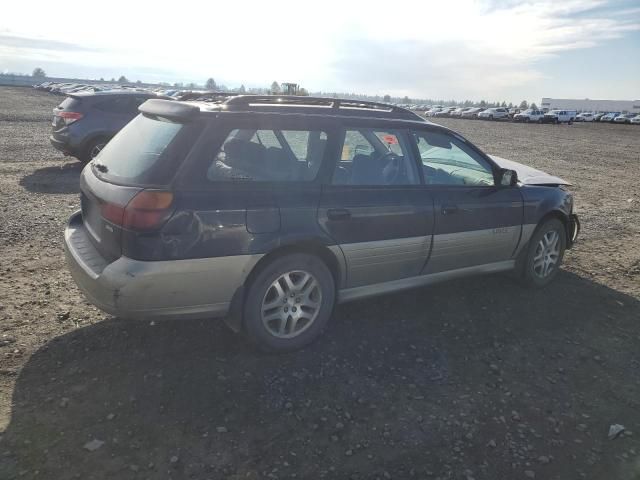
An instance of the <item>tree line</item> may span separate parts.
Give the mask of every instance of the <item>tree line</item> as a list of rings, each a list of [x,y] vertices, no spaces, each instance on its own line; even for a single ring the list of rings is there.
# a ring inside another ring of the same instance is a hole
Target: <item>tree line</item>
[[[535,109],[539,107],[534,103],[529,104],[525,99],[517,106],[511,102],[501,101],[490,102],[483,99],[479,101],[466,100],[462,101],[424,98],[412,99],[407,96],[401,97],[393,97],[387,94],[383,96],[352,93],[328,92],[319,91],[310,93],[314,96],[342,98],[373,101],[389,103],[438,105],[447,106],[470,107],[476,106],[486,108],[502,107],[506,108]],[[311,95],[306,88],[296,85],[292,89],[293,84],[287,84],[286,90],[276,81],[272,82],[271,86],[263,88],[257,87],[247,88],[243,85],[236,88],[229,88],[224,85],[217,84],[213,77],[209,77],[204,84],[204,88],[208,90],[246,94],[270,95],[291,94],[305,96]],[[193,82],[188,83],[176,82],[171,84],[162,81],[159,85],[167,87],[195,89],[203,87]],[[46,73],[42,68],[38,67],[32,71],[32,76],[39,79],[46,78]],[[126,76],[122,75],[117,79],[111,78],[112,83],[130,83]],[[99,81],[106,81],[103,77]],[[136,83],[141,83],[139,79]]]

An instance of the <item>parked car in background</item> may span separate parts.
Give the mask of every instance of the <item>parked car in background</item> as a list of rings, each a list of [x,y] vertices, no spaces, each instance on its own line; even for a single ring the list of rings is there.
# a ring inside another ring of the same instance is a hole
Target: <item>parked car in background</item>
[[[451,117],[459,118],[466,109],[467,108],[462,107],[458,107],[451,111],[450,114]]]
[[[425,116],[430,117],[434,116],[437,113],[441,111],[444,107],[440,106],[433,106],[433,107],[426,112],[425,111]]]
[[[476,119],[478,118],[478,114],[484,110],[485,109],[477,107],[473,107],[466,110],[461,114],[461,118],[469,118]]]
[[[593,121],[595,122],[599,122],[603,116],[607,114],[606,112],[597,112],[599,113],[595,113],[594,116]]]
[[[595,114],[591,112],[583,112],[579,114],[578,114],[575,119],[576,122],[593,122],[595,119]]]
[[[622,114],[614,118],[613,121],[615,123],[621,123],[630,124],[632,119],[637,115],[633,113],[628,113],[626,114]]]
[[[109,90],[111,91],[83,92],[69,94],[63,102],[53,110],[54,114],[50,139],[51,144],[58,150],[83,162],[88,162],[98,154],[115,134],[138,114],[138,107],[147,100],[151,98],[159,98],[154,93],[123,90]]]
[[[71,216],[63,237],[71,275],[89,300],[98,307],[121,318],[221,317],[265,351],[297,350],[318,338],[330,320],[336,303],[432,284],[437,281],[476,274],[510,271],[536,289],[549,285],[558,274],[564,253],[578,237],[579,224],[566,181],[521,164],[486,154],[460,135],[424,120],[411,111],[378,103],[328,98],[272,96],[244,96],[225,99],[218,109],[207,103],[149,100],[140,107],[141,114],[126,126],[80,174],[81,210]]]
[[[457,107],[445,107],[439,111],[434,113],[432,116],[437,117],[446,117],[450,116],[450,112],[452,112]]]
[[[630,122],[632,124],[640,124],[640,114],[632,118]]]
[[[50,89],[49,91],[54,94],[63,95],[62,91],[65,89],[70,87],[72,88],[77,84],[67,83],[57,83],[59,84],[54,84]]]
[[[553,123],[558,124],[563,123],[567,123],[571,124],[574,120],[577,115],[576,111],[568,110],[561,110],[552,110],[544,114],[542,119],[542,123]]]
[[[527,123],[532,122],[536,122],[541,123],[543,118],[544,114],[541,110],[528,109],[514,115],[512,119],[516,122],[523,122]]]
[[[620,113],[622,112],[609,112],[602,116],[599,121],[602,122],[609,122],[609,123],[613,122],[615,118],[622,114]]]
[[[495,108],[489,108],[483,111],[478,114],[478,118],[492,120],[505,119],[509,117],[508,109],[500,107]]]

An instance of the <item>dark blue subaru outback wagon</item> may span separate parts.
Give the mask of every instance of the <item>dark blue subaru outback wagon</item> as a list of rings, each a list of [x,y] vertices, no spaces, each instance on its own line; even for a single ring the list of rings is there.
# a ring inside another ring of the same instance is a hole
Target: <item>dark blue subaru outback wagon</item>
[[[193,102],[149,100],[140,106],[140,114],[111,140],[81,174],[81,210],[72,216],[64,234],[67,258],[74,279],[91,302],[108,313],[127,318],[224,317],[235,330],[244,331],[260,348],[275,351],[297,349],[317,338],[329,320],[336,303],[424,285],[461,276],[514,270],[526,284],[542,288],[555,278],[566,250],[575,242],[580,227],[565,181],[523,165],[487,155],[455,132],[425,121],[408,110],[379,103],[308,97],[240,96]]]

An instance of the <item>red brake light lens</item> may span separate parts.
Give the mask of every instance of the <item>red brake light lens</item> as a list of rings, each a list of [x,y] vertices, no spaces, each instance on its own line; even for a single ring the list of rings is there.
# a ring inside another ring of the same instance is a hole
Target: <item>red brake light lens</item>
[[[83,118],[83,114],[78,112],[61,111],[56,113],[57,116],[63,119],[66,125],[68,125],[74,122]]]
[[[151,191],[145,190],[136,195],[129,203],[124,211],[123,226],[125,228],[146,230],[160,226],[168,217],[171,212],[170,208],[173,202],[173,195],[171,192],[159,191]]]
[[[102,217],[109,222],[127,229],[140,230],[147,230],[159,227],[163,223],[168,219],[172,211],[171,207],[173,203],[173,193],[164,191],[142,190],[125,206],[109,203],[103,203],[101,207]]]

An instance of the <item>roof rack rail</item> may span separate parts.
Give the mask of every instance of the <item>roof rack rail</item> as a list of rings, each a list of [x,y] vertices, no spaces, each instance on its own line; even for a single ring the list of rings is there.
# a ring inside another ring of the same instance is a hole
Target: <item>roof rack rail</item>
[[[317,108],[325,108],[337,111],[341,109],[352,110],[366,110],[397,118],[409,119],[413,120],[417,119],[424,120],[420,116],[409,110],[389,104],[355,99],[345,99],[326,97],[294,96],[283,95],[236,95],[223,102],[227,106],[291,106]]]
[[[231,97],[237,96],[239,94],[230,92],[200,91],[189,91],[178,95],[177,97],[179,101],[185,101],[194,100],[220,103]]]

